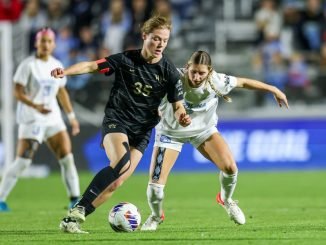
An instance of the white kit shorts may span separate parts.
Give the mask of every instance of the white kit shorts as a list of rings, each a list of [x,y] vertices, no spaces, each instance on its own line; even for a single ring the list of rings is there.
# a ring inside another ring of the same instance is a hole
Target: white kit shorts
[[[188,143],[192,144],[195,148],[197,148],[204,142],[213,134],[218,132],[217,128],[214,126],[210,128],[205,130],[199,134],[195,136],[189,137],[180,138],[180,137],[177,138],[169,136],[162,134],[162,132],[158,131],[156,131],[155,140],[154,146],[161,147],[162,147],[175,150],[179,152],[181,152],[183,144]]]
[[[18,134],[18,138],[21,139],[32,139],[37,140],[40,144],[58,133],[67,129],[65,123],[61,120],[57,120],[59,121],[55,124],[51,125],[43,125],[39,123],[35,122],[28,124],[19,124]]]

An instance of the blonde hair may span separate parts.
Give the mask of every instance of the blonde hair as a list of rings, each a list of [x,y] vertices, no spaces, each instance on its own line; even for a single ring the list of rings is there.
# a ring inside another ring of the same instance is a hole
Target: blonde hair
[[[212,69],[211,58],[210,56],[207,52],[203,51],[195,51],[190,58],[187,63],[187,70],[189,66],[193,64],[198,65],[207,65],[209,70],[209,72],[206,81],[214,92],[220,97],[221,97],[227,102],[232,102],[232,99],[228,96],[222,94],[215,86],[212,81],[213,67]],[[187,75],[185,79],[189,79]]]
[[[153,15],[151,18],[144,22],[143,26],[141,28],[141,32],[147,34],[151,33],[156,29],[167,29],[170,31],[172,30],[172,26],[171,21],[170,19],[164,16],[160,15],[156,14],[158,15]]]

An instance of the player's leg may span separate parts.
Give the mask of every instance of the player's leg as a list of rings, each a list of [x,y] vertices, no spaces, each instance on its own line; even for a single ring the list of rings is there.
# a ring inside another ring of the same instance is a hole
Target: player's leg
[[[110,165],[104,168],[96,174],[92,181],[77,204],[79,206],[84,207],[86,216],[94,212],[96,208],[106,201],[112,194],[132,173],[138,164],[142,156],[142,152],[136,149],[130,150],[127,135],[123,133],[110,133],[105,135],[103,142],[104,147],[107,155],[110,160]],[[86,217],[77,217],[83,221]],[[131,157],[133,161],[130,161]]]
[[[103,145],[105,149],[107,155],[110,160],[110,165],[104,168],[96,174],[92,181],[84,193],[81,199],[76,205],[85,207],[85,217],[95,211],[95,209],[103,203],[112,195],[111,193],[115,191],[117,187],[121,185],[126,178],[131,175],[131,173],[135,166],[131,167],[131,161],[130,163],[131,154],[129,146],[128,139],[127,135],[123,133],[110,133],[106,134],[103,140]],[[135,151],[133,155],[135,160],[134,164],[137,165],[143,153],[138,152],[138,155]]]
[[[107,122],[104,118],[104,123],[103,132],[104,136],[103,143],[107,156],[110,160],[110,166],[104,168],[102,174],[106,181],[101,181],[102,188],[97,191],[97,187],[93,188],[89,187],[88,190],[92,190],[93,194],[93,198],[88,198],[94,208],[97,207],[107,200],[118,187],[122,185],[123,182],[131,176],[138,164],[144,152],[148,145],[151,134],[151,130],[144,132],[138,132],[136,133],[127,129],[123,126],[111,121]],[[94,196],[94,192],[98,194]],[[89,192],[89,197],[92,197]]]
[[[220,175],[220,179],[222,187],[221,192],[221,196],[223,200],[227,200],[231,199],[237,182],[237,172],[238,172],[236,164],[232,154],[228,146],[222,137],[219,133],[216,132],[207,139],[197,148],[202,154],[213,162],[221,171]]]
[[[5,202],[12,189],[13,189],[18,179],[21,174],[31,163],[34,155],[43,139],[44,131],[42,127],[38,125],[20,125],[18,132],[18,140],[16,152],[16,157],[13,163],[5,169],[0,185],[0,211],[8,211],[9,209]]]
[[[170,142],[174,140],[170,139],[169,142],[160,142],[160,133],[156,137],[155,145],[153,150],[150,168],[149,175],[150,176],[148,185],[147,190],[147,197],[149,206],[151,210],[151,214],[142,226],[141,230],[146,231],[151,230],[156,230],[159,224],[163,221],[164,217],[163,209],[164,189],[166,183],[170,172],[175,163],[180,152],[182,148],[182,143],[176,141]]]
[[[49,127],[48,130],[49,137],[47,139],[47,143],[49,147],[55,155],[58,160],[60,166],[62,179],[67,191],[67,193],[70,199],[69,208],[72,208],[77,202],[79,198],[80,194],[79,178],[74,159],[72,152],[71,141],[67,131],[65,129],[58,131],[58,127],[56,126],[54,127]]]
[[[10,211],[6,204],[6,200],[8,196],[16,184],[18,178],[25,169],[31,164],[34,154],[38,148],[39,144],[36,140],[30,139],[19,139],[17,146],[17,152],[16,157],[14,161],[11,165],[7,167],[3,175],[0,185],[0,211]]]
[[[68,212],[68,216],[63,219],[60,224],[60,229],[65,232],[74,233],[84,233],[80,229],[79,224],[85,221],[86,217],[95,211],[95,209],[103,203],[110,197],[117,187],[121,185],[126,178],[131,175],[131,172],[136,166],[131,167],[131,161],[130,163],[131,155],[127,135],[123,133],[107,133],[102,141],[107,155],[110,160],[110,166],[105,167],[96,174],[86,189],[81,198],[72,209]],[[137,154],[133,154],[135,161],[135,165],[137,165],[143,153],[137,152]]]
[[[115,161],[110,160],[110,167],[116,172],[119,177],[111,183],[105,189],[92,203],[94,207],[98,207],[99,206],[111,197],[115,190],[119,187],[132,175],[141,159],[143,155],[143,153],[136,148],[130,146],[130,156],[129,161],[123,160],[126,162],[124,163],[122,162],[123,156],[118,162],[119,157],[116,153],[112,151],[111,146],[115,141],[112,137],[113,142],[106,144],[105,149],[108,157],[111,159],[115,158]],[[127,152],[126,150],[124,156],[128,153]],[[123,168],[122,166],[124,164]],[[117,171],[120,170],[119,172]]]
[[[217,201],[225,208],[232,220],[239,224],[245,224],[245,218],[242,212],[238,207],[236,202],[232,200],[232,198],[237,182],[237,178],[238,170],[235,161],[231,152],[227,144],[222,137],[218,132],[213,132],[204,142],[200,144],[197,148],[205,157],[209,159],[221,170],[220,175],[221,191],[217,197]]]

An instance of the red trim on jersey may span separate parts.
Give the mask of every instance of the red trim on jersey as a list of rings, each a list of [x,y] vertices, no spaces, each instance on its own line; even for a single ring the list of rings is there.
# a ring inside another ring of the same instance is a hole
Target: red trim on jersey
[[[108,61],[104,58],[97,60],[96,61],[96,62],[98,65],[102,63],[107,62]],[[109,68],[102,68],[104,69],[99,69],[99,72],[102,73],[106,73],[111,69]]]
[[[98,71],[101,73],[105,73],[109,71],[111,69],[108,68],[106,68]]]

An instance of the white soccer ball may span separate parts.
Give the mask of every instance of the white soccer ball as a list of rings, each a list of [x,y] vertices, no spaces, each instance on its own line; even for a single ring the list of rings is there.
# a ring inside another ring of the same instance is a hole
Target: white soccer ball
[[[141,216],[139,212],[137,207],[131,203],[126,202],[122,202],[116,205],[110,210],[108,218],[109,223],[112,229],[117,232],[132,232],[138,229],[140,225],[141,221]]]

